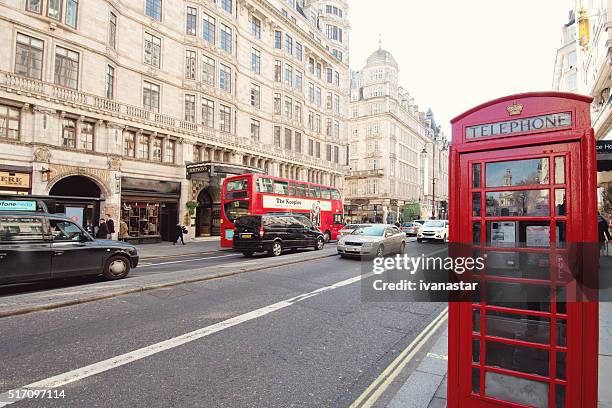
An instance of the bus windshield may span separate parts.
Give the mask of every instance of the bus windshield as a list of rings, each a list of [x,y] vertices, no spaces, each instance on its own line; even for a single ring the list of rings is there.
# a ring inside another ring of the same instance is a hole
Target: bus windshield
[[[237,200],[235,201],[231,201],[224,204],[224,211],[229,221],[234,222],[235,219],[241,216],[249,214],[249,201],[245,200]]]

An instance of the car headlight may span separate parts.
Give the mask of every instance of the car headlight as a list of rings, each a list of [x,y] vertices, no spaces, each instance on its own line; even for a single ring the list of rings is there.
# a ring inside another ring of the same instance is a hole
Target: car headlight
[[[128,251],[129,254],[132,255],[137,255],[137,249],[135,248],[129,248]]]

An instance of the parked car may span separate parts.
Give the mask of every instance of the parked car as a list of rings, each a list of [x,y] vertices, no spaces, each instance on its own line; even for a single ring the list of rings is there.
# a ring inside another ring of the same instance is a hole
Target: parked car
[[[21,211],[6,210],[6,206],[0,205],[0,283],[11,283],[89,275],[102,275],[109,280],[125,278],[131,269],[137,266],[139,259],[136,249],[133,245],[118,241],[104,240],[96,240],[78,224],[61,215],[52,214],[26,206],[27,200],[19,200]],[[9,202],[2,199],[0,204]]]
[[[448,238],[448,220],[427,220],[424,224],[420,229],[417,235],[417,241],[421,242],[424,240],[433,240],[445,242]]]
[[[362,224],[346,224],[339,232],[339,236],[342,236],[347,235],[351,233]]]
[[[349,235],[343,235],[339,240],[337,246],[338,253],[341,257],[358,256],[358,257],[369,256],[381,257],[387,254],[394,253],[403,253],[406,243],[406,235],[396,226],[384,224],[362,224]]]
[[[406,222],[408,223],[403,223],[400,228],[407,236],[416,236],[421,226],[421,225],[415,222]]]
[[[237,218],[234,223],[233,249],[243,253],[246,257],[251,256],[256,252],[266,252],[272,256],[279,256],[286,249],[296,250],[300,248],[311,247],[318,251],[324,248],[324,236],[311,222],[307,217],[297,214],[276,215],[270,214],[268,215],[250,215]]]

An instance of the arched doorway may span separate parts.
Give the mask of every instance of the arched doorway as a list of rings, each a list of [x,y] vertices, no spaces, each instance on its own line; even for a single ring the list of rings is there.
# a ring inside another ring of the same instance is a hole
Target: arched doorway
[[[55,200],[55,213],[62,213],[84,227],[93,232],[93,226],[98,224],[99,217],[105,214],[100,214],[101,206],[103,199],[103,192],[97,182],[85,176],[77,175],[64,177],[55,183],[50,190],[49,195]]]
[[[207,187],[201,190],[197,197],[198,205],[196,212],[196,232],[195,230],[196,237],[205,236],[211,236],[213,233],[213,201],[212,196]]]

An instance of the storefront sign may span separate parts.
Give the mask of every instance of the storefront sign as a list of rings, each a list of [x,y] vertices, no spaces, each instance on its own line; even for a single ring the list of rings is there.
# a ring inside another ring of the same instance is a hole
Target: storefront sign
[[[468,140],[494,136],[505,136],[520,133],[541,131],[544,130],[553,130],[572,126],[572,115],[569,111],[526,118],[515,119],[507,121],[484,124],[466,127],[466,139]]]
[[[310,211],[318,206],[320,210],[327,211],[331,211],[331,202],[327,201],[298,198],[293,198],[263,195],[263,204],[264,208],[269,209],[300,210]]]
[[[26,173],[17,173],[1,171],[0,174],[0,187],[25,188],[30,188],[30,174]]]
[[[16,200],[0,200],[0,211],[36,211],[37,206],[36,201]]]

